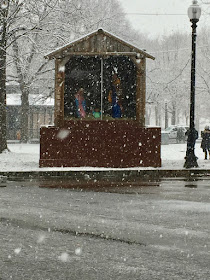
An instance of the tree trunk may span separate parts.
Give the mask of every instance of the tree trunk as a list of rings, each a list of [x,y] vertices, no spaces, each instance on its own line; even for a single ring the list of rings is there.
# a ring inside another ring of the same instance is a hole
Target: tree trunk
[[[7,137],[6,118],[6,41],[7,43],[6,36],[6,23],[7,11],[6,9],[2,10],[0,6],[0,25],[2,29],[1,28],[0,41],[0,153],[6,149],[7,149]]]
[[[150,125],[151,113],[151,109],[148,105],[148,107],[146,111],[146,125]]]
[[[174,125],[176,124],[176,105],[173,101],[172,108],[172,119],[171,124]]]
[[[14,41],[12,46],[13,48],[14,53],[14,57],[13,57],[16,68],[18,74],[18,78],[20,86],[21,94],[21,101],[20,120],[20,141],[23,143],[27,143],[29,139],[29,135],[28,131],[29,129],[29,115],[30,111],[29,110],[29,92],[28,85],[26,85],[25,80],[25,76],[20,65],[19,57],[20,57],[19,47],[17,41]]]
[[[165,130],[168,126],[168,105],[166,101],[165,104]]]
[[[3,150],[7,149],[7,138],[6,119],[6,56],[4,50],[0,51],[0,154]]]
[[[155,122],[156,126],[160,126],[160,122],[161,124],[160,119],[160,106],[158,102],[157,103],[155,107]]]
[[[7,26],[6,22],[7,16],[7,9],[2,9],[2,7],[0,7],[0,24],[1,28],[0,37],[0,153],[7,149],[7,131],[6,104],[6,48],[7,38],[6,34],[7,30]]]
[[[22,91],[21,100],[21,114],[20,118],[21,128],[21,142],[23,143],[27,143],[29,139],[29,132],[28,134],[29,126],[29,92],[24,89],[20,91]]]

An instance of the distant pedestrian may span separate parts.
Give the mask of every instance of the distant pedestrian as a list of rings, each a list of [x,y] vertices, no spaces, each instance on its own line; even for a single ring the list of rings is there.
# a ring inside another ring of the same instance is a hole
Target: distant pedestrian
[[[184,128],[182,127],[178,127],[177,130],[177,143],[180,143],[185,142],[185,135]]]
[[[16,133],[16,137],[18,141],[19,140],[20,142],[21,138],[21,134],[19,129]]]
[[[201,133],[202,140],[201,143],[201,148],[202,148],[205,155],[205,161],[207,158],[208,153],[209,155],[209,160],[210,158],[210,131],[209,126],[205,126],[204,132],[203,130]]]

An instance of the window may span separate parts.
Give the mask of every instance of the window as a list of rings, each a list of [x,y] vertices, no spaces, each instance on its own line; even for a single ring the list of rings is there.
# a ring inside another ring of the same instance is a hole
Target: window
[[[130,58],[125,56],[112,56],[107,58],[79,56],[74,56],[67,62],[65,69],[65,79],[64,102],[64,115],[65,119],[83,118],[86,119],[103,119],[126,118],[135,118],[136,112],[136,67]],[[114,112],[114,107],[118,107],[118,111]]]

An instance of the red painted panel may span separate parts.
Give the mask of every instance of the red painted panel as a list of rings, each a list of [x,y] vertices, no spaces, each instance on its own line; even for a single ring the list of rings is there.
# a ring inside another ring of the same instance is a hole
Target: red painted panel
[[[118,121],[70,121],[65,123],[64,127],[60,128],[54,127],[42,127],[40,133],[40,167],[61,167],[59,166],[70,167],[88,166],[97,167],[116,167],[120,168],[131,167],[136,167],[140,166],[145,167],[157,167],[161,166],[160,150],[161,144],[161,132],[160,128],[141,128],[136,121],[128,121],[120,120]]]

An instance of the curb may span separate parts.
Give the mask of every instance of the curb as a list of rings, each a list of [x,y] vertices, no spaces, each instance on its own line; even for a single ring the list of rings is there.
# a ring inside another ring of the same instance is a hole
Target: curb
[[[150,180],[168,178],[174,179],[178,178],[193,179],[198,179],[204,177],[210,177],[210,170],[202,169],[194,169],[172,170],[162,170],[158,169],[156,170],[119,170],[86,171],[39,171],[9,172],[0,172],[0,182],[6,180],[42,180],[63,179],[67,178],[71,180],[82,180],[87,181],[91,180],[115,181],[130,182],[128,181]]]

